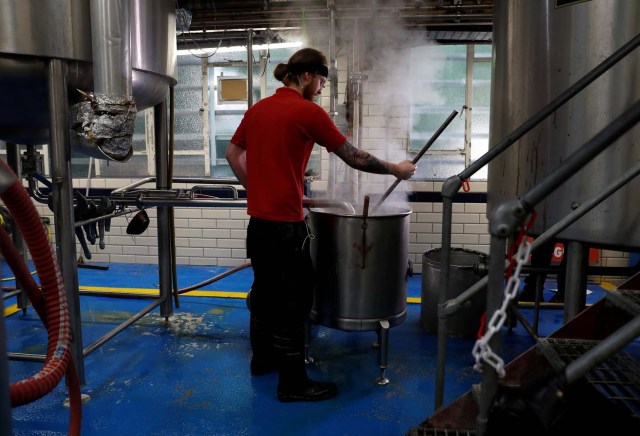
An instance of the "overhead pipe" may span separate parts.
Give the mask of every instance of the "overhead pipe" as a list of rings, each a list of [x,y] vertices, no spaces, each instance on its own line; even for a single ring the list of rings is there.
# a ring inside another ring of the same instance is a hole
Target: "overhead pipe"
[[[128,161],[133,155],[132,140],[137,109],[132,96],[131,39],[131,9],[129,0],[90,0],[94,85],[93,94],[79,90],[85,97],[85,100],[73,106],[70,111],[71,123],[71,144],[78,151],[93,157],[123,162]]]

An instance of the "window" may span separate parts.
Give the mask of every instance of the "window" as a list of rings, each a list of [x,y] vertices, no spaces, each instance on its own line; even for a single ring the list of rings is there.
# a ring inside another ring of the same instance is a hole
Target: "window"
[[[411,93],[409,143],[409,151],[418,153],[454,109],[461,113],[448,126],[430,148],[427,154],[431,157],[419,161],[416,177],[429,180],[443,180],[459,173],[473,161],[488,151],[491,75],[491,45],[428,45],[411,49]],[[475,174],[473,178],[477,180],[486,180],[487,172],[485,168]]]

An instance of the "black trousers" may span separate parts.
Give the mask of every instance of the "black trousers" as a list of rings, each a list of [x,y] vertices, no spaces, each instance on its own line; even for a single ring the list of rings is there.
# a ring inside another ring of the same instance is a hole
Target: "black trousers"
[[[252,317],[274,329],[303,329],[309,315],[313,301],[314,273],[310,252],[307,228],[304,221],[294,223],[269,221],[251,217],[247,231],[247,250],[254,273],[254,280],[251,291],[250,308]]]

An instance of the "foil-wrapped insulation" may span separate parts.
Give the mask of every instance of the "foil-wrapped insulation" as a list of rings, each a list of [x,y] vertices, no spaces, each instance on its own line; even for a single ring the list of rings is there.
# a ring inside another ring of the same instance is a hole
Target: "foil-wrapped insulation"
[[[129,160],[133,154],[132,140],[134,129],[134,123],[137,110],[134,99],[97,94],[92,96],[87,100],[73,105],[70,110],[71,145],[77,151],[96,158],[125,162]]]

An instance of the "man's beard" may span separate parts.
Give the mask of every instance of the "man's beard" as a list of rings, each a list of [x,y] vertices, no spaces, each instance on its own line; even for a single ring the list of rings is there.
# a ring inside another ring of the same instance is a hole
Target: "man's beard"
[[[316,102],[317,100],[317,95],[312,92],[314,91],[311,91],[311,87],[304,87],[303,90],[303,97],[308,100],[312,102]]]

